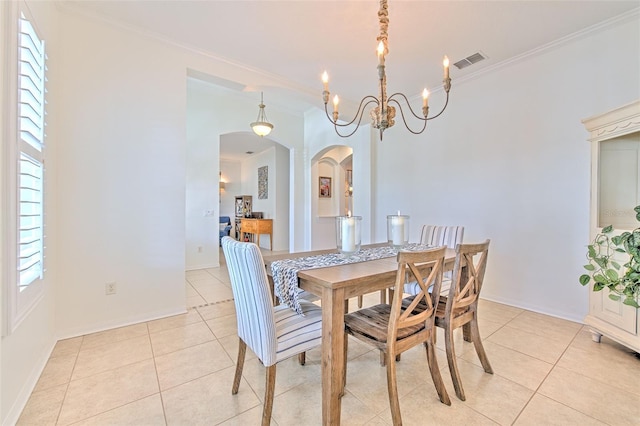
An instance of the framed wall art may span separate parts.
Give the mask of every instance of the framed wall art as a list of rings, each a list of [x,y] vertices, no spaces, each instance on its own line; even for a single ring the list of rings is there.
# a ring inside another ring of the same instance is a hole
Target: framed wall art
[[[258,167],[258,199],[268,199],[268,166]]]
[[[332,194],[332,178],[330,177],[326,177],[320,176],[319,179],[319,198],[331,198]]]

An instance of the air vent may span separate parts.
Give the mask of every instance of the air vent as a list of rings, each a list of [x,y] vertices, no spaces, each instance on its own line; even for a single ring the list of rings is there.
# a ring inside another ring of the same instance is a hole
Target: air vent
[[[486,56],[479,52],[477,52],[453,64],[459,69],[462,69],[481,61],[487,58],[486,57]]]

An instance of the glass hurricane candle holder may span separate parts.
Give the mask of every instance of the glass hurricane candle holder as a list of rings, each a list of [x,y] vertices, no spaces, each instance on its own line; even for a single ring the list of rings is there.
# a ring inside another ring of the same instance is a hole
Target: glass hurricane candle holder
[[[361,246],[361,224],[362,216],[336,216],[336,241],[337,249],[343,254],[348,255],[353,254],[359,251]]]
[[[387,215],[387,233],[388,243],[396,248],[400,248],[405,246],[408,244],[409,236],[409,224],[410,216],[397,214],[399,215]]]

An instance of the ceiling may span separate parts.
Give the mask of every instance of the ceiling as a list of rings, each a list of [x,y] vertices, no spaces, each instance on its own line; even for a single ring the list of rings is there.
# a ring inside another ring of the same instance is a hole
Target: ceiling
[[[310,108],[322,106],[320,74],[326,69],[330,76],[329,90],[341,96],[342,111],[350,111],[364,95],[377,95],[377,76],[376,37],[379,31],[377,13],[379,2],[375,0],[320,0],[248,1],[240,0],[98,1],[58,1],[63,10],[88,14],[205,54],[239,71],[210,77],[210,82],[245,93],[253,99],[258,91],[264,91],[267,111],[270,103],[300,114]],[[461,70],[451,66],[452,100],[455,100],[456,81],[577,33],[597,24],[633,10],[637,20],[640,1],[562,1],[556,0],[534,1],[511,0],[495,1],[459,1],[389,0],[389,50],[386,66],[389,94],[402,91],[420,107],[419,95],[425,86],[434,92],[430,105],[436,111],[441,104],[442,58],[446,54],[453,63],[477,52],[483,53],[488,59]]]

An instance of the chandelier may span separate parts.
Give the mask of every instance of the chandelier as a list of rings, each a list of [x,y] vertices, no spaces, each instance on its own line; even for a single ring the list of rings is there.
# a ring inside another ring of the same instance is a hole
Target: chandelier
[[[266,116],[265,110],[265,106],[263,102],[263,92],[261,92],[261,101],[259,105],[259,111],[258,116],[256,121],[250,124],[255,134],[261,137],[267,136],[270,133],[274,126],[269,122]]]
[[[395,124],[396,108],[389,104],[395,104],[406,127],[412,134],[421,134],[426,128],[427,122],[441,115],[448,105],[451,82],[449,75],[449,59],[445,56],[443,61],[444,73],[443,86],[446,93],[446,100],[442,109],[438,114],[428,117],[429,108],[428,103],[429,92],[425,88],[422,94],[422,116],[417,115],[411,107],[407,98],[403,93],[397,93],[387,96],[385,65],[385,59],[388,52],[387,30],[389,22],[387,0],[381,0],[378,13],[380,32],[377,38],[378,44],[377,50],[378,60],[379,97],[369,95],[364,97],[361,101],[355,116],[350,122],[342,124],[337,122],[339,116],[338,109],[339,99],[336,94],[333,99],[333,112],[331,118],[328,113],[327,106],[330,95],[328,84],[329,78],[326,70],[322,75],[322,80],[324,87],[323,94],[324,107],[327,118],[333,123],[336,133],[341,137],[349,137],[356,132],[361,122],[365,110],[369,104],[377,105],[370,112],[373,127],[380,130],[380,140],[382,140],[383,132]],[[399,97],[403,99],[412,115],[422,122],[422,128],[414,131],[407,123],[404,110],[398,101]],[[357,120],[355,127],[350,133],[342,134],[339,129],[351,126]]]

